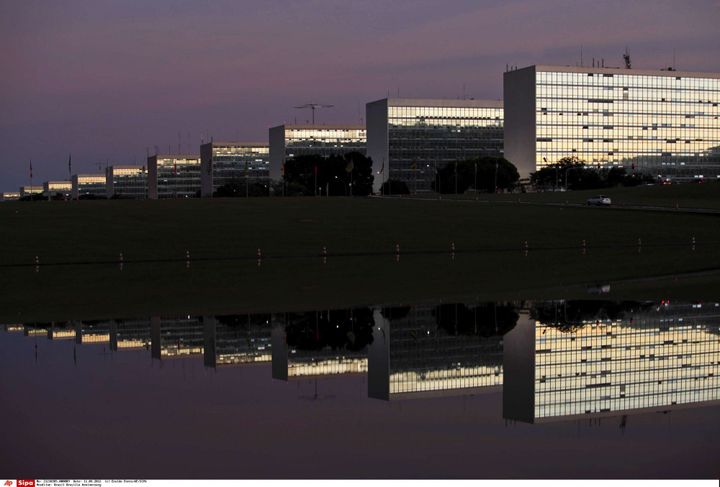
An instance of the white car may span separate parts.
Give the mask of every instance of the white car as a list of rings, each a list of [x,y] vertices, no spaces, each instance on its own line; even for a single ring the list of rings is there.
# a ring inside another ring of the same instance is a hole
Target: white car
[[[588,206],[592,205],[597,206],[610,206],[612,203],[610,198],[606,196],[602,195],[601,195],[590,197],[587,201]]]

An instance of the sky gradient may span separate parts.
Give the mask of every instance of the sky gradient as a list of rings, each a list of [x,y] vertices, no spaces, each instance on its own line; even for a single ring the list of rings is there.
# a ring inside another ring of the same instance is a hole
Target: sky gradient
[[[568,0],[462,1],[397,0],[393,1],[269,0],[200,0],[48,1],[24,0],[0,2],[0,153],[0,191],[12,191],[29,182],[29,159],[33,159],[33,183],[68,178],[67,156],[72,152],[73,172],[96,172],[107,164],[144,164],[147,151],[197,152],[201,139],[267,141],[267,128],[286,122],[305,122],[311,114],[292,107],[313,101],[336,105],[317,114],[318,123],[344,122],[357,123],[364,119],[365,103],[386,96],[457,98],[464,94],[477,98],[502,99],[502,75],[506,65],[578,64],[581,45],[586,65],[603,57],[607,66],[620,66],[627,45],[636,68],[660,68],[672,65],[674,50],[677,70],[720,71],[720,0],[658,1],[572,1]]]

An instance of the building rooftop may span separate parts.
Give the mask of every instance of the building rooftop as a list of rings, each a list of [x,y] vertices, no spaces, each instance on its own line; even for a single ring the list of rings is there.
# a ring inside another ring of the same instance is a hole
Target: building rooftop
[[[365,130],[366,126],[362,124],[282,124],[271,128],[275,128],[284,127],[287,131],[287,129],[296,130]]]
[[[201,145],[206,146],[210,145],[215,146],[220,146],[243,147],[268,147],[270,143],[266,142],[249,142],[227,141],[214,141],[210,142]]]
[[[663,69],[627,69],[623,67],[591,67],[548,65],[533,65],[527,67],[505,72],[506,74],[511,72],[534,69],[537,71],[546,72],[592,73],[632,75],[641,76],[689,77],[698,78],[720,79],[720,73],[710,72],[698,72]]]
[[[388,106],[415,107],[447,107],[470,108],[503,108],[503,100],[475,99],[448,99],[402,98],[384,98],[371,103],[387,101]]]
[[[200,159],[200,154],[155,154],[148,157],[152,158],[155,157],[158,159]]]

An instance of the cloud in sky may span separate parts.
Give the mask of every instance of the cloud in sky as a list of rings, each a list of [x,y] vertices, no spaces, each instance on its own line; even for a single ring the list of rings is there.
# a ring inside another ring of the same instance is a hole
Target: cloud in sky
[[[320,120],[358,122],[364,115],[364,103],[398,91],[405,96],[459,97],[463,88],[473,97],[501,98],[501,75],[506,64],[577,63],[581,45],[586,60],[604,58],[607,65],[620,65],[623,48],[628,45],[636,67],[657,68],[671,64],[674,50],[680,69],[720,71],[720,4],[716,1],[573,1],[567,0],[459,1],[399,0],[393,2],[312,0],[289,2],[279,0],[215,1],[125,0],[48,2],[28,0],[0,5],[0,62],[4,68],[0,83],[0,190],[11,190],[27,181],[27,159],[32,158],[37,178],[63,178],[69,151],[77,170],[91,170],[96,162],[142,163],[147,147],[177,147],[179,132],[182,150],[195,149],[202,137],[266,140],[268,126],[309,116],[291,107],[310,101],[332,103],[337,107],[320,114]]]

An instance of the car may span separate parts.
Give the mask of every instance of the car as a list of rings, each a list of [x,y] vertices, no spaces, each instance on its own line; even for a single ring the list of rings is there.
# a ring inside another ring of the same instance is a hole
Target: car
[[[609,197],[602,195],[598,195],[588,198],[587,203],[588,206],[609,206],[613,203]]]

